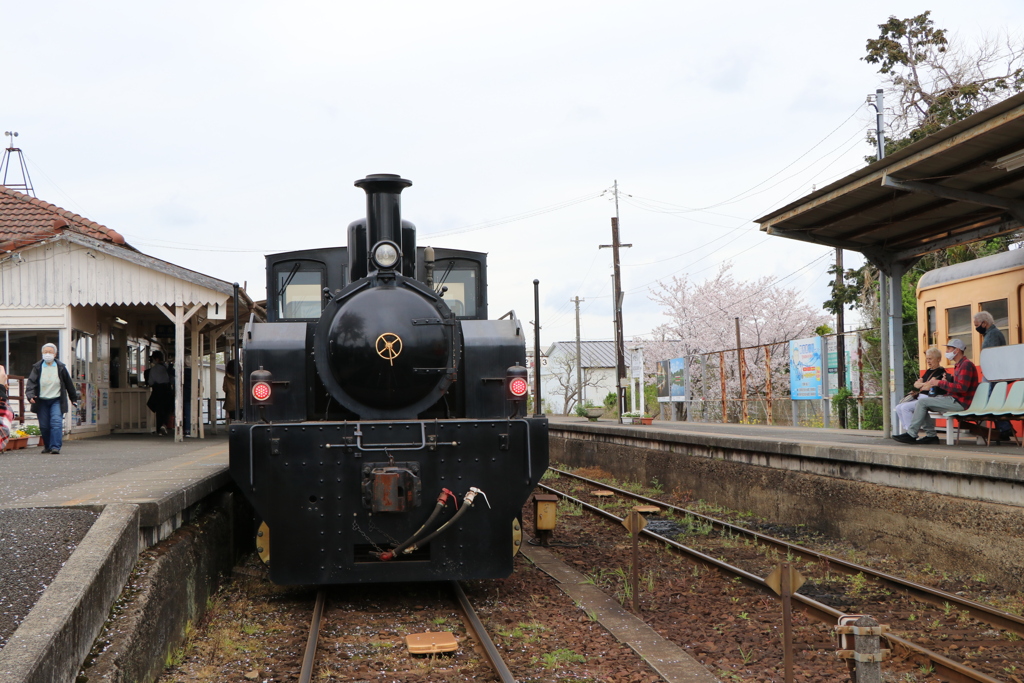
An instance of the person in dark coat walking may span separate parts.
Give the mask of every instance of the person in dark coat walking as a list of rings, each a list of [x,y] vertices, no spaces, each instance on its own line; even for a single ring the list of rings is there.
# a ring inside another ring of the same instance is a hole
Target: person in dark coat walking
[[[47,343],[42,348],[42,359],[33,365],[26,384],[26,395],[30,402],[32,411],[37,413],[41,435],[44,443],[43,453],[59,454],[62,446],[63,428],[63,417],[68,411],[69,403],[77,404],[79,397],[74,384],[65,364],[56,359],[57,349],[53,343]]]
[[[167,426],[170,416],[173,412],[175,399],[171,372],[164,362],[164,354],[160,351],[154,351],[150,357],[150,367],[145,370],[144,377],[146,382],[152,389],[150,397],[146,406],[155,413],[157,427],[155,432],[159,435],[164,435],[168,433]]]

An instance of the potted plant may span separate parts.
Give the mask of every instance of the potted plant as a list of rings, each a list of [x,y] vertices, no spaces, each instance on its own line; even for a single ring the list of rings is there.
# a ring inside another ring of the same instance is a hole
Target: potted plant
[[[29,435],[25,432],[20,430],[16,430],[11,433],[5,450],[16,450],[25,448],[28,443],[28,439]]]
[[[636,424],[649,425],[653,423],[653,419],[649,414],[636,411],[632,411],[623,413],[623,418],[630,418],[632,424]]]
[[[575,411],[577,416],[584,417],[591,421],[595,421],[604,414],[604,407],[596,407],[590,402],[588,401],[581,405],[577,405]]]
[[[36,425],[29,425],[22,427],[21,431],[27,433],[28,437],[27,446],[32,447],[38,445],[41,437],[41,433],[40,428]]]

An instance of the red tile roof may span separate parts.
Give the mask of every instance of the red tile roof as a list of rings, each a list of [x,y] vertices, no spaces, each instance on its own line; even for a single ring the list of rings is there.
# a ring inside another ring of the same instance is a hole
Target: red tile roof
[[[63,231],[70,230],[96,239],[131,248],[119,233],[79,215],[24,193],[0,185],[0,251],[13,251],[57,235]]]

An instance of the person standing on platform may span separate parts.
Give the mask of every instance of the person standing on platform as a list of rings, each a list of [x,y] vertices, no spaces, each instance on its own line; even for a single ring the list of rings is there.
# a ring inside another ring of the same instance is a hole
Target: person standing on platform
[[[32,411],[37,413],[41,435],[44,444],[43,453],[59,454],[62,446],[64,414],[67,414],[69,403],[77,404],[79,397],[74,384],[65,364],[56,359],[57,346],[48,342],[42,348],[42,359],[33,365],[26,383],[26,395],[30,402]]]
[[[164,354],[160,351],[154,351],[150,357],[150,367],[145,370],[144,377],[147,385],[151,387],[151,394],[146,406],[155,413],[157,427],[155,433],[159,435],[167,434],[167,423],[174,409],[174,390],[172,385],[171,372],[164,363]]]
[[[983,336],[982,349],[1002,346],[1006,345],[1006,339],[995,323],[993,316],[987,311],[981,311],[972,316],[976,331]],[[995,422],[999,433],[999,441],[1013,441],[1013,429],[1011,423],[1007,420],[1000,420]]]
[[[947,395],[933,396],[921,395],[916,404],[912,420],[906,431],[891,437],[896,441],[909,444],[938,444],[939,440],[936,433],[935,421],[928,416],[929,411],[946,413],[964,410],[971,404],[978,385],[978,374],[976,365],[964,355],[966,345],[961,339],[953,338],[947,342],[946,358],[955,363],[952,375],[946,372],[947,379],[932,379],[921,383],[919,389],[923,395],[934,387],[947,391]],[[926,435],[918,440],[917,435],[923,425]]]
[[[236,379],[237,373],[237,362],[235,359],[227,360],[225,367],[225,374],[222,383],[222,388],[225,396],[224,407],[228,422],[238,419],[235,413],[237,406]]]
[[[11,434],[14,416],[8,402],[8,377],[4,366],[0,365],[0,451],[5,448]]]

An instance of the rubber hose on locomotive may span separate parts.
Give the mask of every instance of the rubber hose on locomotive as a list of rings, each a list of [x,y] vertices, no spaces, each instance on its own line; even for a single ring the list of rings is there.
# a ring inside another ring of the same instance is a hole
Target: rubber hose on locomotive
[[[419,547],[431,541],[449,528],[457,522],[461,516],[465,514],[467,510],[473,506],[476,495],[479,494],[484,495],[485,502],[489,502],[481,490],[475,487],[471,487],[469,492],[464,498],[463,505],[450,520],[436,530],[407,549],[402,551],[407,554],[413,552]]]
[[[394,548],[380,554],[379,558],[383,561],[391,560],[408,547],[415,543],[424,532],[436,519],[446,504],[449,496],[456,500],[457,507],[457,499],[454,494],[449,489],[444,488],[438,497],[434,508],[429,517],[417,531],[405,541]]]

